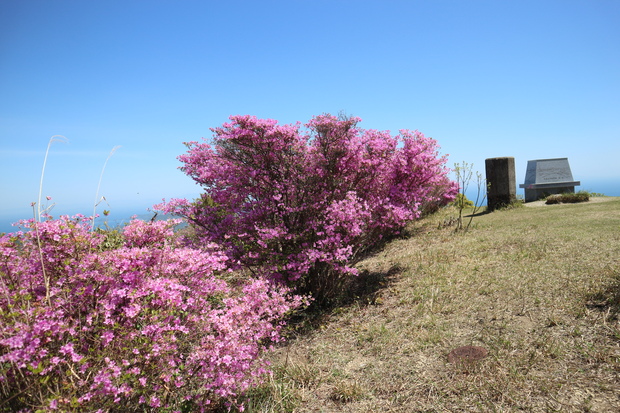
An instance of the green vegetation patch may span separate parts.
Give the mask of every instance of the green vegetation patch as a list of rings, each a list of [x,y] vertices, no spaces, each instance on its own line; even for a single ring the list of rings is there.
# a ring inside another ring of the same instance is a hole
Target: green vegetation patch
[[[551,195],[546,198],[546,204],[572,203],[578,203],[585,202],[589,201],[590,197],[589,192],[581,191],[576,193],[569,193],[557,194]]]

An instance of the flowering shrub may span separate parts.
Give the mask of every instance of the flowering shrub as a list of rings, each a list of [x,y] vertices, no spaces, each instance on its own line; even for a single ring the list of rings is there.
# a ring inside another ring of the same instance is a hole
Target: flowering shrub
[[[343,275],[357,273],[351,265],[362,253],[386,235],[397,234],[408,222],[453,200],[457,192],[457,184],[447,179],[446,157],[439,157],[436,142],[415,131],[402,130],[395,138],[387,132],[358,129],[359,118],[340,119],[330,115],[321,115],[312,119],[303,131],[300,124],[280,125],[275,120],[263,120],[248,116],[232,116],[229,123],[214,129],[213,146],[205,142],[187,142],[188,152],[178,158],[185,164],[181,169],[203,187],[206,192],[194,203],[176,199],[158,206],[162,210],[186,217],[192,223],[200,242],[214,242],[225,247],[232,260],[258,273],[284,281],[305,293],[310,291],[319,302],[338,289]]]
[[[125,246],[115,249],[99,249],[104,235],[89,231],[89,220],[78,216],[38,223],[33,220],[20,222],[30,231],[8,234],[0,238],[0,411],[152,411],[204,411],[216,399],[232,399],[260,380],[267,367],[259,356],[267,344],[278,341],[282,315],[300,304],[299,298],[288,299],[285,291],[275,289],[263,280],[251,280],[237,287],[217,278],[216,273],[226,267],[227,257],[213,246],[201,251],[177,245],[172,232],[173,222],[146,222],[134,220],[124,230]]]

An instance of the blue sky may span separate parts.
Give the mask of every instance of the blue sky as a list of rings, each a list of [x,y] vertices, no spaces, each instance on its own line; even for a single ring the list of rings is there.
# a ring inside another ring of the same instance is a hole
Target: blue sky
[[[99,192],[108,201],[97,210],[108,209],[117,217],[142,212],[163,198],[198,196],[200,189],[178,169],[177,156],[186,151],[183,142],[212,136],[209,128],[219,126],[233,114],[249,114],[286,123],[309,120],[314,114],[343,112],[363,118],[362,127],[381,130],[416,129],[436,139],[450,158],[449,165],[466,160],[483,173],[486,157],[515,156],[517,184],[523,182],[528,159],[568,157],[574,178],[583,182],[580,188],[620,196],[620,2],[615,0],[413,1],[378,0],[194,1],[64,1],[2,0],[0,12],[0,231],[7,231],[5,223],[32,216],[30,203],[37,200],[44,156],[51,135],[64,135],[70,142],[51,145],[42,192],[56,203],[52,214],[92,213],[101,171],[112,148],[121,146],[108,161]]]

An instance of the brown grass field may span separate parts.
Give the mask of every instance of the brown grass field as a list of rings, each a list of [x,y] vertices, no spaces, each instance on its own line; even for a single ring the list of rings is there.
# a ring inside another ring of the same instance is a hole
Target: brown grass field
[[[296,334],[270,355],[275,373],[269,381],[250,393],[245,411],[256,412],[620,412],[620,198],[605,197],[578,204],[545,205],[538,203],[476,216],[467,232],[454,232],[454,225],[445,225],[459,214],[450,208],[412,224],[407,233],[358,264],[363,293],[348,305],[336,307],[302,332]],[[448,354],[455,348],[468,345],[479,346],[489,351],[486,358],[469,362],[448,362]]]

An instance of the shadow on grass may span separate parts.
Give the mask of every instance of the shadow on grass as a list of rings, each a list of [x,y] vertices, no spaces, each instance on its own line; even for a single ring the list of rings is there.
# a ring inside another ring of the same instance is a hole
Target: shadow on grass
[[[379,304],[378,299],[381,291],[390,286],[402,271],[402,268],[393,265],[388,271],[380,272],[363,271],[357,276],[350,276],[342,285],[341,293],[325,304],[318,306],[311,305],[306,309],[292,316],[287,322],[287,331],[283,332],[289,341],[299,336],[307,334],[328,323],[333,316],[343,312],[347,308],[354,306],[362,307],[375,305]]]
[[[490,211],[490,210],[485,209],[483,210],[474,214],[464,215],[463,214],[463,218],[469,218],[482,216],[490,214],[494,211]],[[501,211],[501,209],[499,209],[495,211],[498,211]]]
[[[602,287],[602,289],[588,296],[586,305],[589,309],[596,310],[606,314],[607,321],[616,321],[620,315],[620,272],[609,269],[610,275],[610,281]]]
[[[352,304],[365,305],[373,305],[377,304],[377,299],[381,291],[393,283],[397,276],[401,273],[403,269],[397,266],[393,266],[386,272],[372,272],[365,270],[357,277],[351,280],[349,294],[342,300],[341,305],[347,306]]]
[[[500,206],[490,211],[487,206],[478,207],[480,210],[474,213],[471,213],[467,215],[463,215],[463,218],[470,218],[482,216],[490,214],[494,212],[499,212],[522,208],[525,206],[525,203],[519,200],[518,200],[506,205]]]

